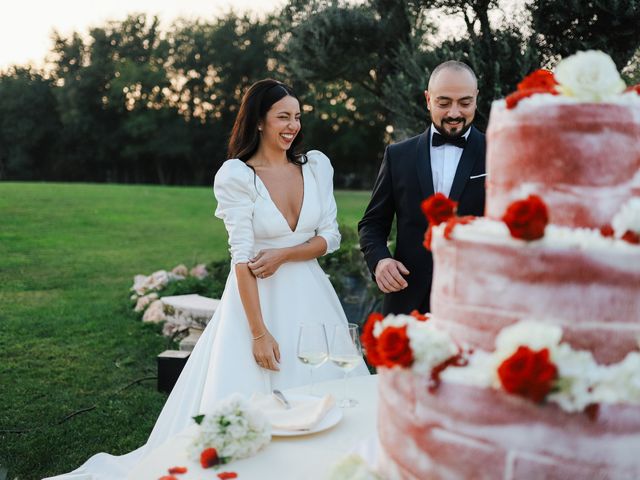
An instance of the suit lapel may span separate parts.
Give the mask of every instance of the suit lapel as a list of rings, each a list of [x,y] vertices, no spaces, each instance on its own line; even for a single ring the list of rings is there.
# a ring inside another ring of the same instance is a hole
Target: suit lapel
[[[416,151],[417,158],[416,163],[417,169],[417,173],[423,197],[425,199],[434,194],[433,180],[430,159],[430,127],[422,134],[421,134],[418,140]]]
[[[474,127],[471,127],[471,131],[469,135],[467,144],[460,159],[453,181],[450,193],[449,198],[455,201],[459,200],[469,179],[471,173],[476,160],[479,154],[480,143],[478,140],[478,134]]]

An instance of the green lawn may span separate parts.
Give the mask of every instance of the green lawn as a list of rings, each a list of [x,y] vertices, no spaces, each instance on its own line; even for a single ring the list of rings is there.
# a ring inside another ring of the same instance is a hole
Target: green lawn
[[[0,183],[0,480],[8,468],[8,479],[36,479],[69,471],[100,450],[122,455],[144,443],[167,396],[155,391],[155,380],[145,380],[125,388],[133,381],[156,375],[155,356],[169,346],[156,327],[142,324],[130,312],[128,298],[133,275],[171,268],[180,263],[191,265],[227,257],[226,236],[222,222],[212,216],[215,206],[211,188],[68,184]],[[364,192],[337,192],[340,223],[354,227],[361,216],[370,194]]]

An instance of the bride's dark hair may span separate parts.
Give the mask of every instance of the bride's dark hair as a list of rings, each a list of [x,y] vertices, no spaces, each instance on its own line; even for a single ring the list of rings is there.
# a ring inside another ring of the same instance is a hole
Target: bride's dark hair
[[[228,148],[228,158],[237,158],[245,162],[257,151],[260,140],[258,125],[259,121],[263,120],[272,105],[288,95],[301,102],[290,87],[273,79],[267,78],[254,83],[243,96],[239,110],[232,130]],[[306,157],[297,151],[302,139],[302,135],[300,131],[292,143],[290,148],[286,151],[286,155],[290,162],[300,165],[306,163]]]

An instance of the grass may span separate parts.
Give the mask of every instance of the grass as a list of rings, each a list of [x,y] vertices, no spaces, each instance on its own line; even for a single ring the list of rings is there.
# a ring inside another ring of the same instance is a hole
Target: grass
[[[211,188],[68,184],[0,183],[0,480],[7,469],[9,479],[35,479],[71,471],[99,450],[121,455],[144,443],[167,396],[156,391],[155,376],[155,356],[170,346],[157,327],[136,321],[129,308],[128,293],[134,274],[170,268],[180,263],[191,264],[227,258],[226,234],[222,222],[212,217],[215,206]],[[365,192],[337,192],[340,223],[355,227],[370,195]]]

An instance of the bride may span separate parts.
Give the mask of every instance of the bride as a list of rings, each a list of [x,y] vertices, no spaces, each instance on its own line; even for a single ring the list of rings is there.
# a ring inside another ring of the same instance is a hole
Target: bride
[[[218,203],[215,215],[223,220],[228,233],[232,267],[219,306],[195,347],[160,415],[146,444],[133,452],[119,457],[100,452],[71,474],[59,476],[54,479],[112,480],[126,478],[127,474],[145,455],[190,424],[193,416],[210,411],[216,402],[237,391],[246,395],[302,385],[309,381],[309,369],[296,359],[298,323],[324,323],[330,336],[333,326],[347,321],[336,294],[316,259],[339,248],[340,241],[333,190],[333,170],[329,160],[323,153],[313,150],[305,154],[298,153],[297,148],[301,140],[300,104],[290,87],[270,78],[254,83],[244,95],[230,138],[228,157],[214,179],[214,193]],[[313,374],[320,380],[342,378],[339,368],[324,365]],[[354,375],[369,374],[363,361],[355,370]]]

